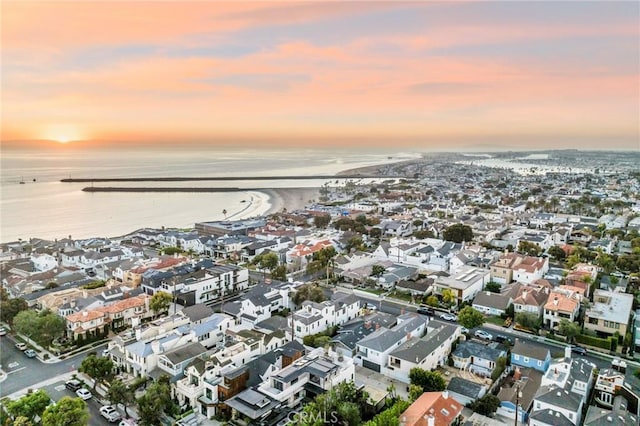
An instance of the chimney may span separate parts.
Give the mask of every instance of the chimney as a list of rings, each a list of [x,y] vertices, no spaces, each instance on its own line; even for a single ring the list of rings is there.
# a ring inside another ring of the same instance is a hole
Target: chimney
[[[553,304],[556,306],[558,306],[559,302],[557,297],[554,297]]]
[[[571,360],[571,348],[572,347],[569,346],[565,347],[565,359],[569,360],[570,358]]]
[[[160,343],[158,339],[154,339],[151,343],[151,347],[153,352],[157,354],[161,353],[160,352]]]
[[[88,316],[88,312],[87,311],[83,311],[82,314],[83,317],[87,317]]]
[[[446,400],[449,397],[447,389],[446,391],[445,389],[442,393],[442,398]]]

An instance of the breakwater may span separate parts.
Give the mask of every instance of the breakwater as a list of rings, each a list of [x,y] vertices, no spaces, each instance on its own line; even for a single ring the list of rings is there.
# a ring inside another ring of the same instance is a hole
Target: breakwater
[[[60,179],[64,183],[91,183],[114,182],[177,182],[200,181],[249,181],[254,180],[258,181],[265,180],[301,180],[334,179],[352,179],[375,178],[398,178],[393,176],[384,176],[369,174],[358,174],[354,175],[317,175],[311,176],[307,175],[301,176],[286,175],[280,176],[229,176],[207,177],[142,177],[136,178],[132,177],[122,178],[70,178]]]
[[[169,192],[210,193],[232,192],[247,191],[256,191],[260,189],[232,187],[86,187],[81,190],[87,192],[164,192]]]

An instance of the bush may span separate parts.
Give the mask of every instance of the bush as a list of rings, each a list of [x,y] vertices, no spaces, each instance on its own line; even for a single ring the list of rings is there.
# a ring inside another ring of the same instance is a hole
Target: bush
[[[94,281],[83,286],[81,287],[84,289],[89,289],[87,290],[94,289],[103,287],[106,285],[105,281],[99,280],[98,281]]]
[[[575,336],[575,340],[579,343],[608,350],[611,350],[611,343],[610,339],[604,339],[596,337],[595,337],[582,334]]]

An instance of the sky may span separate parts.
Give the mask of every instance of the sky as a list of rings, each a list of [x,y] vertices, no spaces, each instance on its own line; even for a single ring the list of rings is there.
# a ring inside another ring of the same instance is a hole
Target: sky
[[[492,147],[515,149],[579,148],[588,149],[640,149],[640,1],[473,1],[469,2],[327,1],[323,2],[167,1],[18,1],[2,1],[2,141],[23,144],[38,140],[63,142],[84,141],[89,144],[136,144],[151,146],[162,144],[288,146],[338,146],[484,149]]]

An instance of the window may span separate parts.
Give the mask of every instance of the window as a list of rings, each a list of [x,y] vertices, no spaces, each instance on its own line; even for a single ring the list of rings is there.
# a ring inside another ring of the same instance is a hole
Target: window
[[[523,362],[528,363],[530,361],[528,357],[523,357]]]
[[[542,364],[543,364],[541,360],[540,360],[537,362],[538,366],[542,366]]]
[[[520,358],[518,354],[514,354],[514,356],[513,354],[514,360],[519,360]]]
[[[591,318],[591,316],[588,320],[589,323],[592,324],[598,324],[598,318]]]

